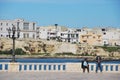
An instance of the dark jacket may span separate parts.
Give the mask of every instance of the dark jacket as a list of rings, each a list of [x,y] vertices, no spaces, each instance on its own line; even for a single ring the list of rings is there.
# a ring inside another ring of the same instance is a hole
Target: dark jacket
[[[85,60],[83,60],[81,64],[81,68],[84,68],[89,66],[86,66],[83,65]],[[89,65],[88,62],[89,61],[85,61],[87,62],[87,65]]]
[[[97,56],[96,58],[96,62],[99,63],[101,63],[102,60],[100,56]]]

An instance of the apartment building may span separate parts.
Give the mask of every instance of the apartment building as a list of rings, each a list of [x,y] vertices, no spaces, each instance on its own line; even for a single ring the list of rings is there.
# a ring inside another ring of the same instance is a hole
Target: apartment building
[[[102,35],[100,34],[96,34],[93,32],[87,32],[87,34],[82,34],[80,37],[80,43],[86,43],[90,45],[101,45],[102,41]]]
[[[18,26],[20,30],[20,37],[21,39],[26,38],[36,39],[36,23],[34,22],[25,21],[24,19],[17,19],[13,20],[0,20],[0,35],[1,39],[3,37],[8,37],[8,29],[11,28],[11,30],[14,24],[17,30]]]
[[[17,19],[13,20],[0,20],[0,38],[7,37],[8,37],[8,29],[13,27],[14,24],[15,26],[15,27],[20,29],[20,38],[23,39],[29,38],[30,39],[38,39],[55,40],[64,42],[77,43],[86,43],[90,45],[120,45],[120,29],[118,28],[114,28],[108,27],[104,28],[98,27],[94,28],[90,28],[84,27],[80,29],[69,28],[62,26],[58,26],[58,24],[57,24],[50,26],[45,26],[37,27],[35,22],[32,22],[26,21],[23,19]]]
[[[69,29],[65,27],[61,26],[56,25],[58,26],[53,25],[55,26],[42,26],[37,28],[37,38],[42,39],[52,40],[56,40],[62,42],[60,41],[65,42],[71,42],[69,43],[79,42],[79,34],[75,31],[73,29]]]
[[[43,39],[47,40],[48,34],[48,29],[47,29],[43,27],[37,27],[37,31],[36,29],[37,35],[36,33],[37,37],[35,38],[39,39]]]
[[[59,35],[60,37],[60,33],[61,31],[56,28],[58,27],[52,26],[40,26],[42,27],[37,27],[37,38],[40,39],[44,39],[51,40],[49,39],[56,40]]]
[[[68,31],[65,31],[61,32],[61,41],[64,42],[68,42]]]
[[[119,29],[113,28],[101,28],[102,34],[102,40],[103,40],[102,44],[105,45],[120,45],[120,33]]]
[[[68,32],[68,42],[75,43],[79,43],[79,34],[76,30],[72,29],[69,29]]]

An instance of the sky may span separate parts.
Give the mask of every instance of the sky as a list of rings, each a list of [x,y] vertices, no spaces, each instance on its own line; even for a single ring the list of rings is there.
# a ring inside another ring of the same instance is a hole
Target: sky
[[[120,26],[120,0],[0,0],[0,19],[2,20],[6,20],[10,19],[11,20],[21,18],[19,19],[24,19],[28,21],[32,21],[37,23],[38,26],[45,26],[57,24],[63,26],[79,28],[84,27],[101,27],[99,26],[105,27],[112,26],[110,27],[115,27],[119,28]]]

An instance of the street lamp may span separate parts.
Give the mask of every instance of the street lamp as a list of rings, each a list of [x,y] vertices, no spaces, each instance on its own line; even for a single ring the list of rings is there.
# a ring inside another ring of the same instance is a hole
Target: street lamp
[[[56,34],[56,40],[58,40],[58,27],[57,29],[58,24],[55,24]]]
[[[20,37],[20,30],[18,26],[16,30],[15,24],[14,26],[12,23],[13,28],[12,26],[12,30],[9,26],[8,32],[9,36],[8,34],[9,38],[13,39],[13,43],[12,56],[12,61],[10,62],[16,62],[15,59],[15,39]],[[15,36],[15,33],[17,33],[17,36]]]

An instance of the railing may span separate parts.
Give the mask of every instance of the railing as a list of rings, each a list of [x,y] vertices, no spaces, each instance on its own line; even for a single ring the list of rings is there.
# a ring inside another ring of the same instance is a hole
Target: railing
[[[120,64],[102,64],[102,71],[105,72],[120,72]],[[96,68],[96,65],[94,64],[90,64],[90,70],[91,72],[95,72]]]
[[[20,62],[19,67],[19,71],[44,71],[42,72],[50,71],[54,71],[52,72],[59,71],[65,71],[66,70],[65,65],[66,64],[54,63],[55,64],[51,63],[34,63],[30,64],[32,63],[26,63],[28,64],[23,63],[21,64]]]
[[[0,72],[82,72],[81,63],[0,63]],[[111,72],[120,73],[120,64],[102,64],[102,68],[103,72]],[[95,72],[96,66],[94,63],[90,63],[89,66],[90,73],[91,72]]]

